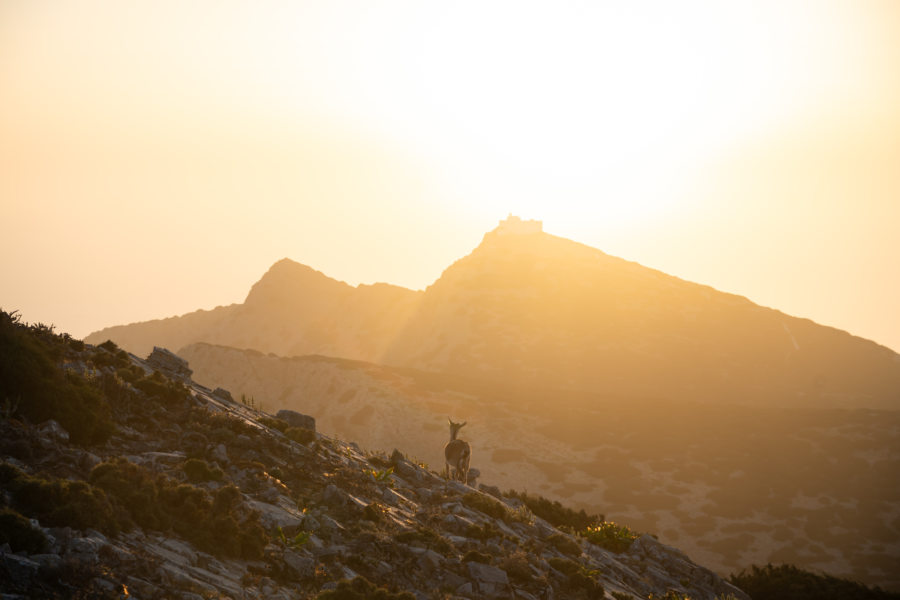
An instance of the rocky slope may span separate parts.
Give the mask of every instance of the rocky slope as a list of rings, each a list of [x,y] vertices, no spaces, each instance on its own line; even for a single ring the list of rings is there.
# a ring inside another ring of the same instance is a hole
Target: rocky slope
[[[397,452],[388,455],[363,451],[355,444],[332,439],[309,429],[310,419],[292,413],[277,419],[193,382],[171,357],[138,359],[109,344],[95,348],[41,327],[24,327],[0,313],[0,393],[6,400],[0,425],[0,589],[6,598],[379,598],[383,599],[486,598],[703,598],[748,597],[680,552],[646,535],[633,539],[626,530],[602,526],[585,529],[582,536],[559,530],[531,511],[521,499],[503,496],[493,487],[478,489],[446,479]]]
[[[86,338],[91,344],[110,339],[141,355],[157,344],[177,349],[194,342],[206,342],[285,356],[319,354],[547,388],[691,401],[852,408],[900,408],[900,355],[871,341],[753,304],[749,300],[679,279],[574,242],[543,233],[507,236],[491,231],[470,255],[458,261],[423,293],[381,284],[354,288],[287,259],[279,262],[255,285],[243,304],[162,320],[105,329]]]
[[[268,410],[291,408],[315,413],[321,430],[371,448],[389,450],[401,439],[406,453],[433,466],[442,464],[441,447],[447,438],[447,417],[469,421],[465,430],[473,447],[473,463],[485,478],[504,489],[525,489],[657,534],[663,542],[676,545],[720,573],[734,573],[752,564],[789,563],[900,590],[900,479],[900,412],[890,411],[780,408],[672,403],[508,385],[322,357],[285,358],[197,343],[182,350],[199,381],[245,393]]]

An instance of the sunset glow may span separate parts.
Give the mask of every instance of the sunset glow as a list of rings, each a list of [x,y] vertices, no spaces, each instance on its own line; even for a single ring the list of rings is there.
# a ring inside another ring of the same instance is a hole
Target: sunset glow
[[[900,218],[900,8],[892,2],[566,3],[165,2],[129,3],[102,1],[83,4],[7,2],[0,9],[0,193],[6,225],[0,246],[0,303],[81,336],[107,325],[160,317],[242,300],[249,286],[275,261],[286,256],[350,283],[384,281],[418,289],[426,287],[510,212],[544,220],[546,230],[693,281],[697,281],[900,349],[899,247],[894,229]]]

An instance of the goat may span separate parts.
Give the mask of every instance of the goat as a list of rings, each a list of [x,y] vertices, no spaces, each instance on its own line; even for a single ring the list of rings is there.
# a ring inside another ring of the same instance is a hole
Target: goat
[[[448,477],[450,473],[451,466],[454,471],[454,478],[466,484],[468,483],[468,475],[471,450],[469,443],[463,440],[457,439],[458,432],[467,422],[455,423],[448,418],[450,429],[450,440],[445,447],[445,460]]]

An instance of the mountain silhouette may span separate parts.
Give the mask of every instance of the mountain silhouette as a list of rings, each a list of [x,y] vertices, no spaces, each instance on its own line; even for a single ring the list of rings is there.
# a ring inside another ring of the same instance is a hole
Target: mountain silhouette
[[[508,233],[501,227],[489,233],[472,253],[453,264],[423,293],[385,284],[351,286],[286,258],[274,264],[252,288],[244,303],[170,318],[104,329],[85,338],[91,344],[110,339],[136,354],[146,354],[155,345],[177,348],[203,342],[287,356],[317,354],[507,382],[522,387],[598,391],[609,395],[679,400],[831,407],[899,408],[900,404],[900,355],[871,341],[752,303],[748,299],[674,277],[569,240],[541,232]]]

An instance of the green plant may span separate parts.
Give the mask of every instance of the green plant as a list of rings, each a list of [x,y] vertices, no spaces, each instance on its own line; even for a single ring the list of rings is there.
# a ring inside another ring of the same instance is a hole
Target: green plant
[[[569,594],[567,597],[583,597],[591,599],[602,599],[604,596],[604,591],[602,586],[597,579],[598,572],[595,570],[589,570],[577,562],[568,559],[555,557],[548,560],[550,566],[566,576],[566,581],[565,586]]]
[[[603,515],[588,515],[584,510],[576,511],[563,506],[560,502],[549,500],[541,496],[510,490],[505,495],[521,500],[531,511],[534,515],[557,527],[568,527],[574,530],[581,530],[604,521]]]
[[[472,492],[465,494],[462,498],[462,503],[471,508],[479,511],[491,517],[506,520],[509,518],[507,507],[502,503],[483,493],[477,492]]]
[[[825,574],[816,574],[788,564],[774,566],[769,564],[764,567],[754,566],[728,578],[731,583],[745,592],[755,600],[799,600],[809,598],[820,600],[900,600],[900,593],[885,591],[879,588],[870,588],[858,582],[838,578]]]
[[[268,538],[259,523],[257,515],[243,508],[243,500],[239,489],[233,486],[225,486],[216,490],[212,497],[204,489],[180,483],[121,458],[95,466],[90,475],[91,483],[107,492],[127,513],[128,517],[143,528],[162,531],[171,529],[203,550],[215,555],[254,559],[261,558]]]
[[[29,475],[7,463],[0,463],[0,484],[12,494],[12,507],[25,516],[36,518],[45,526],[68,526],[78,529],[94,528],[108,535],[115,535],[122,527],[122,514],[113,507],[103,490],[94,487],[83,481],[71,481],[63,479],[37,477]]]
[[[36,423],[51,419],[56,419],[68,433],[72,442],[79,445],[94,445],[104,443],[114,430],[110,407],[102,393],[89,381],[82,376],[65,372],[58,364],[66,351],[67,345],[63,338],[52,333],[52,328],[38,324],[29,326],[21,324],[17,314],[0,311],[0,399],[8,400],[7,411]]]
[[[579,535],[585,538],[591,543],[602,547],[616,553],[621,553],[627,550],[638,535],[625,526],[620,526],[613,522],[605,521],[597,525],[589,527],[579,532]]]
[[[385,483],[391,487],[393,487],[393,481],[391,480],[391,476],[394,471],[394,467],[390,467],[386,469],[376,470],[366,470],[366,472],[375,482],[380,483]]]
[[[295,549],[299,549],[309,541],[311,537],[311,532],[307,531],[300,531],[291,538],[288,539],[280,525],[276,529],[279,540],[283,546]]]
[[[316,439],[316,435],[314,431],[309,429],[296,427],[290,427],[283,433],[292,441],[302,444],[308,444]]]
[[[547,538],[547,543],[555,548],[561,553],[573,556],[577,556],[581,554],[581,548],[578,543],[565,534],[558,533],[552,535]]]
[[[221,468],[216,467],[212,467],[205,461],[200,459],[192,458],[185,461],[182,467],[189,480],[193,482],[216,481],[222,481],[224,477],[224,473]]]
[[[24,551],[30,554],[40,553],[46,548],[48,540],[41,530],[34,528],[28,519],[18,512],[8,507],[2,507],[0,511],[0,544],[8,543],[13,552]]]

